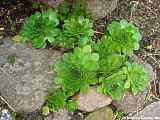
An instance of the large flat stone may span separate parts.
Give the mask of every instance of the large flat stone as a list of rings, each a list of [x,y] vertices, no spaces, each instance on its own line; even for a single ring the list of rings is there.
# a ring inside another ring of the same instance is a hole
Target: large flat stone
[[[10,40],[5,38],[2,45],[0,45],[0,55],[2,60],[0,66],[0,90],[1,94],[8,102],[17,112],[31,112],[35,110],[40,108],[43,104],[45,99],[44,98],[47,94],[48,87],[51,85],[54,77],[54,75],[50,68],[50,65],[55,64],[56,60],[61,56],[60,52],[51,50],[41,49],[42,50],[38,49],[29,48],[24,45],[20,44],[21,45],[14,45]],[[14,60],[12,64],[8,61],[9,56],[14,56]]]

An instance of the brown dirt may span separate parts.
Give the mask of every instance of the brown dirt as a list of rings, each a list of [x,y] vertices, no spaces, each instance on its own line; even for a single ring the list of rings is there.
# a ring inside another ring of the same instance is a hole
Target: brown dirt
[[[16,34],[19,30],[21,25],[24,21],[24,19],[28,16],[29,16],[35,11],[37,10],[32,8],[32,4],[26,0],[1,0],[0,3],[0,37],[5,36],[12,36]]]

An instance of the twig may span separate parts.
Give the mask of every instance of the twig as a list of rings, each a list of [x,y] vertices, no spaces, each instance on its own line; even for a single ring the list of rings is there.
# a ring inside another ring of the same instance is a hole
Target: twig
[[[7,104],[8,107],[14,112],[16,112],[16,110],[4,99],[1,95],[0,98],[5,104]]]
[[[160,101],[160,98],[156,97],[157,96],[152,96],[153,98],[159,101]]]
[[[94,31],[94,33],[99,34],[105,34],[103,33],[98,31]]]

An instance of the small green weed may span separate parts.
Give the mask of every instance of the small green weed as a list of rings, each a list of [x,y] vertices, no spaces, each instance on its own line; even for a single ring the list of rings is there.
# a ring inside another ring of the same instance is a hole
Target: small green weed
[[[57,91],[53,91],[50,93],[49,94],[47,97],[47,102],[44,110],[44,107],[43,110],[43,114],[48,114],[48,109],[47,110],[47,111],[46,113],[46,108],[48,108],[49,108],[49,111],[55,111],[65,107],[67,108],[69,112],[72,112],[76,110],[77,108],[77,103],[73,100],[69,99],[69,95],[67,95],[67,92],[60,89],[55,90]]]
[[[62,20],[62,21],[74,16],[75,17],[84,16],[86,18],[90,18],[90,13],[87,13],[87,11],[85,7],[85,3],[83,2],[86,0],[74,0],[74,2],[68,2],[68,0],[64,0],[63,4],[59,4],[61,5],[56,9],[58,12],[60,20]]]
[[[48,5],[36,2],[33,2],[32,7],[36,9],[40,9],[45,10],[49,7]]]
[[[16,112],[12,112],[11,115],[13,120],[16,120],[17,113]]]
[[[14,55],[9,55],[7,58],[7,62],[12,65],[15,64],[16,60],[16,56]]]
[[[48,106],[43,106],[42,109],[42,115],[47,116],[50,112],[50,110]]]
[[[124,118],[124,113],[120,111],[116,111],[115,114],[115,120],[123,120]]]

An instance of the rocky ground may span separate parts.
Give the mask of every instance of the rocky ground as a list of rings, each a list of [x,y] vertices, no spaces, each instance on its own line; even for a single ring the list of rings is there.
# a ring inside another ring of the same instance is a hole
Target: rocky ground
[[[26,1],[17,0],[17,1],[12,0],[7,2],[0,2],[0,108],[1,116],[0,120],[3,120],[2,117],[8,115],[9,119],[11,115],[13,116],[17,113],[16,120],[84,120],[110,120],[118,118],[117,116],[120,115],[114,110],[123,111],[125,119],[137,119],[141,117],[148,119],[152,119],[154,117],[160,118],[160,114],[159,110],[160,106],[160,90],[159,86],[160,74],[160,17],[159,19],[160,11],[160,0],[120,0],[116,9],[110,14],[102,19],[95,21],[95,28],[94,28],[97,32],[94,37],[100,36],[99,33],[103,32],[103,26],[113,20],[126,19],[136,24],[140,29],[143,36],[141,44],[141,49],[135,52],[135,60],[143,64],[150,76],[150,80],[147,87],[143,92],[136,96],[134,96],[130,93],[126,93],[119,101],[112,101],[110,97],[102,96],[104,95],[97,94],[93,87],[87,95],[81,94],[75,98],[79,101],[79,110],[74,113],[69,113],[65,110],[61,110],[46,116],[41,115],[40,109],[44,102],[44,98],[50,85],[55,86],[51,81],[53,78],[54,74],[50,69],[53,64],[60,58],[62,53],[55,50],[51,49],[36,50],[23,44],[14,44],[9,36],[11,37],[17,33],[26,16],[28,16],[38,9],[32,7],[30,3]],[[87,104],[89,100],[91,104]]]

